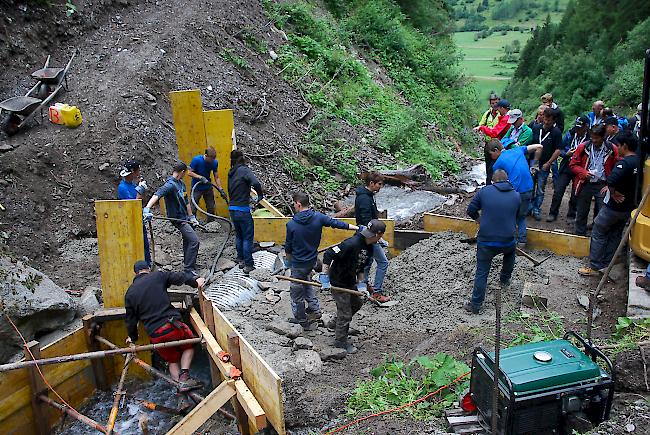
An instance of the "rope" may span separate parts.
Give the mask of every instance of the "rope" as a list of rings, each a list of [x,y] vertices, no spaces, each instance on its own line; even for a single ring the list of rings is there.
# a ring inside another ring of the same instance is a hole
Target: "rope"
[[[415,401],[402,405],[398,407],[383,411],[360,418],[326,433],[324,435],[330,435],[341,431],[349,427],[358,423],[372,418],[391,413],[396,412],[424,401],[432,396],[437,394],[443,390],[448,388],[456,383],[471,373],[472,372],[467,372],[457,378],[448,384],[440,388],[433,392],[426,395]]]
[[[59,400],[74,413],[78,415],[83,417],[83,414],[80,413],[73,407],[64,400],[52,386],[45,377],[42,372],[37,362],[35,366],[40,376],[50,391],[52,391]],[[25,348],[29,354],[33,361],[37,359],[35,357],[27,345],[28,344],[22,334],[7,314],[3,313],[5,317],[17,333],[24,344]]]

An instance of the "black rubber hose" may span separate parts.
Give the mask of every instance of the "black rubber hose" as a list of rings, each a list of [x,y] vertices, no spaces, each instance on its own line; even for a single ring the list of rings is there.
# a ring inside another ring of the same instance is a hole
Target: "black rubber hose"
[[[206,215],[220,221],[228,224],[228,231],[226,232],[226,236],[216,255],[214,259],[208,275],[206,278],[206,282],[209,283],[214,274],[216,267],[217,263],[223,252],[229,240],[231,232],[233,227],[231,221],[228,219],[208,212],[200,208],[194,198],[194,192],[199,183],[195,183],[192,187],[190,194],[190,199],[192,203],[197,210],[200,211]],[[208,183],[213,187],[218,189],[219,187],[212,183]],[[227,202],[225,198],[222,199]]]

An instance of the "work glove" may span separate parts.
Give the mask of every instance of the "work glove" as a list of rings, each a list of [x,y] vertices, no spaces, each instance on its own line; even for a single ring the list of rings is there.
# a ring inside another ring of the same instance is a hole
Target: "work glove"
[[[143,208],[143,221],[146,222],[150,222],[153,218],[154,215],[153,214],[148,207],[144,207],[146,208]]]
[[[366,229],[366,226],[362,225],[359,225],[358,228],[357,233],[360,233]]]
[[[330,279],[329,275],[324,273],[320,273],[319,276],[319,281],[321,284],[323,289],[330,289],[331,287]]]
[[[367,287],[367,283],[362,281],[362,282],[357,283],[356,287],[359,292],[363,293],[363,295],[366,299],[367,298],[371,295],[370,294]]]
[[[135,189],[137,193],[141,194],[139,195],[144,195],[144,193],[148,188],[147,182],[143,180],[137,185]]]
[[[531,160],[530,172],[533,177],[535,177],[537,174],[539,170],[539,163],[537,160],[533,160],[532,162]]]
[[[222,188],[218,188],[218,191],[221,197],[227,202],[228,202],[228,198],[226,193],[224,189]]]
[[[197,220],[196,216],[192,215],[189,220],[189,223],[194,226],[196,226],[200,225],[199,221]]]
[[[207,180],[209,179],[203,176],[199,179],[199,183],[204,184],[210,184],[210,180]]]

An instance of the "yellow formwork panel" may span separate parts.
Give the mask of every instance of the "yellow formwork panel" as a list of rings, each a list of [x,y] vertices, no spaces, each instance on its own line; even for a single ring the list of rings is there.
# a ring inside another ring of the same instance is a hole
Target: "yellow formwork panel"
[[[631,229],[629,242],[631,248],[636,255],[647,261],[650,261],[650,219],[642,213],[640,213]],[[631,212],[631,217],[633,217],[637,209]]]
[[[144,259],[142,211],[142,200],[103,200],[95,202],[96,220],[99,254],[102,293],[105,308],[124,307],[124,296],[134,277],[133,266],[136,261]],[[107,322],[102,330],[102,334],[108,339],[119,346],[123,344],[127,334],[124,322]],[[112,358],[114,362],[114,373],[120,374],[123,362],[122,358]],[[143,377],[145,372],[137,367],[132,367],[129,372]],[[141,333],[139,342],[143,343],[147,336]],[[142,359],[151,361],[149,354],[145,354]],[[114,374],[109,371],[109,377]]]
[[[218,175],[224,189],[228,194],[228,172],[231,168],[230,163],[230,154],[234,145],[234,115],[232,109],[218,110],[204,111],[203,116],[205,128],[206,145],[214,147],[217,153],[218,167]],[[228,205],[215,190],[216,212],[219,216],[228,217]]]
[[[559,255],[579,257],[585,257],[589,255],[589,245],[590,239],[586,237],[573,235],[559,232],[528,228],[527,231],[527,248],[534,250],[547,250]],[[470,237],[475,236],[479,225],[474,221],[469,219],[430,213],[425,213],[423,217],[424,225],[424,230],[433,233],[447,231],[460,232],[465,234]]]
[[[254,237],[257,242],[273,242],[281,245],[285,243],[286,235],[286,224],[292,217],[254,217],[255,234]],[[319,249],[336,244],[354,235],[354,231],[329,228],[324,226],[320,245]],[[383,238],[392,246],[394,241],[394,230],[395,224],[394,220],[386,219],[381,219],[386,225],[386,231]],[[338,219],[351,224],[355,225],[355,219],[351,218]]]

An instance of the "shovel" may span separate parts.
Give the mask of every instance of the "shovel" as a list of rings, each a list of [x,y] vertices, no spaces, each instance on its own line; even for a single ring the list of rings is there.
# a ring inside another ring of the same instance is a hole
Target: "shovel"
[[[523,256],[529,260],[534,264],[534,268],[539,266],[552,257],[552,254],[548,256],[541,260],[536,259],[529,254],[518,247],[516,247],[516,251],[519,255]],[[461,243],[475,244],[477,241],[477,236],[463,239],[460,240]]]

